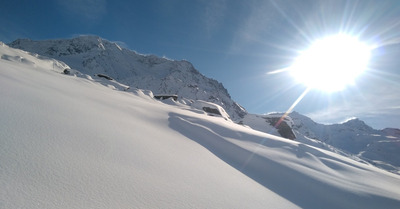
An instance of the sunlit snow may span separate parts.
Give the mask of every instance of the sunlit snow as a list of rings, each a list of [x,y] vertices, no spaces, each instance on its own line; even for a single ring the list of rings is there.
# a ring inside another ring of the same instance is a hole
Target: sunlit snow
[[[0,148],[0,208],[221,208],[400,208],[400,176],[319,148],[267,134],[232,122],[216,115],[211,116],[195,106],[179,104],[172,101],[164,103],[153,98],[151,92],[137,89],[128,89],[122,85],[77,73],[66,75],[62,73],[67,66],[60,62],[10,48],[1,43],[0,48]]]

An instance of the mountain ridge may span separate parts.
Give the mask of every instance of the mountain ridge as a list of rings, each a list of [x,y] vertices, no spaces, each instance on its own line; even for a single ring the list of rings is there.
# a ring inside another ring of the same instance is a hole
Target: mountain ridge
[[[179,61],[171,60],[153,55],[143,55],[129,49],[121,48],[118,44],[108,41],[97,36],[81,36],[71,39],[64,39],[35,41],[28,39],[18,39],[9,44],[9,46],[38,54],[60,60],[68,64],[71,68],[76,69],[83,73],[91,75],[102,73],[114,78],[120,82],[136,88],[147,89],[151,90],[155,94],[174,94],[188,99],[203,100],[215,103],[223,107],[228,113],[233,120],[237,120],[247,113],[245,109],[234,101],[231,98],[223,84],[214,79],[209,78],[203,75],[189,62],[185,60]]]

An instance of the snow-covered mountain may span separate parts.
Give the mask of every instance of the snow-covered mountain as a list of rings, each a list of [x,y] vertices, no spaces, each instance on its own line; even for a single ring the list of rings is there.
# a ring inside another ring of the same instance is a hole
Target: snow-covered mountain
[[[72,68],[89,75],[102,74],[109,76],[124,84],[137,88],[150,90],[155,94],[174,94],[181,98],[197,100],[203,100],[217,104],[223,107],[233,120],[238,120],[246,114],[246,110],[232,100],[227,90],[218,81],[206,77],[197,71],[189,61],[177,61],[159,57],[152,55],[143,55],[121,47],[114,43],[108,41],[96,36],[81,36],[72,39],[35,41],[27,39],[19,39],[9,44],[12,47],[20,49],[59,60],[64,62]]]
[[[0,42],[0,170],[0,208],[7,208],[217,208],[380,208],[397,209],[400,205],[400,176],[377,168],[366,162],[354,160],[320,148],[269,134],[238,124],[218,115],[214,108],[221,109],[209,102],[199,102],[189,106],[172,99],[161,102],[155,99],[150,91],[131,88],[127,90],[121,83],[76,72],[68,74],[62,73],[68,66],[59,61],[8,47]],[[254,115],[247,120],[256,121],[261,118]],[[208,114],[204,114],[208,107],[213,110]],[[397,130],[384,130],[395,134]]]
[[[340,124],[336,124],[326,125],[317,123],[307,117],[296,112],[291,112],[290,117],[293,122],[292,128],[298,137],[298,140],[305,140],[316,139],[324,143],[371,162],[382,168],[396,172],[400,172],[400,130],[398,129],[389,128],[381,130],[376,130],[367,125],[361,120],[357,118],[352,119]]]
[[[72,39],[36,41],[25,39],[20,39],[13,42],[9,46],[38,54],[37,57],[44,56],[51,57],[64,62],[80,73],[91,75],[94,80],[98,74],[113,80],[102,82],[119,89],[137,88],[151,90],[154,95],[176,95],[182,104],[190,104],[194,107],[210,102],[216,105],[213,109],[219,111],[222,115],[226,111],[229,116],[223,115],[227,120],[231,119],[238,123],[256,130],[295,140],[342,154],[346,156],[368,160],[380,167],[396,173],[400,172],[400,154],[399,131],[395,129],[374,130],[359,119],[350,120],[344,124],[325,125],[316,123],[307,117],[295,112],[290,114],[279,126],[275,126],[278,121],[283,114],[271,114],[265,115],[249,114],[238,104],[231,99],[227,90],[218,81],[205,77],[196,70],[189,61],[176,61],[157,57],[153,55],[143,55],[127,49],[122,48],[116,44],[95,36],[82,36]],[[203,108],[209,108],[206,104]]]

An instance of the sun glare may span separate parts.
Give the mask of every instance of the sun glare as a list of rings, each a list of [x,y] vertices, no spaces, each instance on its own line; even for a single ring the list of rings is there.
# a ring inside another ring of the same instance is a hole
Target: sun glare
[[[343,90],[346,86],[354,83],[354,79],[359,75],[367,68],[370,56],[371,47],[361,42],[355,37],[339,34],[315,41],[306,51],[301,52],[291,67],[289,68],[291,73],[296,79],[299,82],[304,84],[310,88],[331,92]]]

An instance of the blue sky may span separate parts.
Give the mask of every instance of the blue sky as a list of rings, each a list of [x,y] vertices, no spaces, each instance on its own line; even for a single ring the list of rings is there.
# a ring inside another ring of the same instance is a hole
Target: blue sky
[[[125,1],[113,0],[36,0],[1,1],[0,14],[0,41],[7,43],[19,38],[29,38],[35,40],[69,38],[84,34],[93,34],[114,42],[143,54],[153,54],[179,60],[189,60],[202,74],[220,81],[227,88],[232,98],[252,113],[265,113],[277,111],[286,111],[299,96],[305,91],[306,87],[297,83],[288,73],[268,74],[270,72],[287,67],[292,63],[298,52],[307,48],[314,40],[341,32],[357,36],[363,41],[381,46],[373,51],[369,69],[356,79],[355,84],[340,92],[332,93],[311,90],[293,110],[307,115],[318,122],[329,123],[340,122],[352,117],[358,117],[375,128],[394,127],[400,128],[400,0],[350,0],[346,1],[336,0],[144,0],[140,1],[130,0]]]

